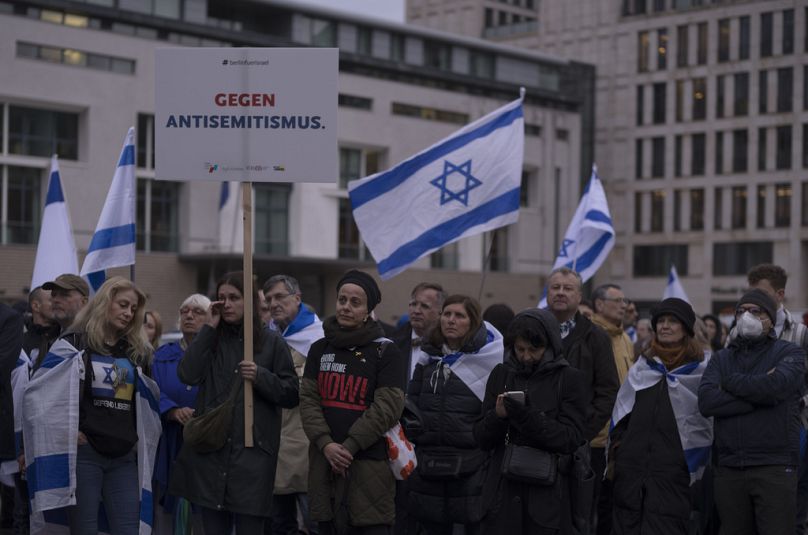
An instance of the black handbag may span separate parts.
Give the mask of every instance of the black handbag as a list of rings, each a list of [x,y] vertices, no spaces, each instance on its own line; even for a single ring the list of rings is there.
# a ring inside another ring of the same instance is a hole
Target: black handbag
[[[556,483],[558,472],[558,455],[527,446],[523,446],[507,443],[505,449],[501,469],[502,475],[508,479],[539,486],[550,486]]]
[[[183,441],[198,453],[210,453],[220,450],[225,444],[229,434],[233,418],[235,399],[239,391],[239,380],[234,380],[230,393],[226,401],[201,415],[192,417],[183,428]]]

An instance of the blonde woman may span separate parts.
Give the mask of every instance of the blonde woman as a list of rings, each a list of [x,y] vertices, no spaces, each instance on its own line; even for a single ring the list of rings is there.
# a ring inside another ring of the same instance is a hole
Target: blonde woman
[[[156,310],[152,309],[145,311],[144,324],[144,329],[146,333],[146,336],[153,349],[156,350],[160,345],[160,341],[163,330],[163,326],[161,316]]]

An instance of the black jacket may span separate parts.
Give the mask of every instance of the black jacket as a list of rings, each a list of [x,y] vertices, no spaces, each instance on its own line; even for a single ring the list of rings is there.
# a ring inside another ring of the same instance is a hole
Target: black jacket
[[[753,341],[737,338],[726,348],[716,353],[707,366],[699,388],[699,408],[703,415],[714,417],[715,447],[718,465],[736,467],[768,465],[784,465],[797,466],[799,462],[800,398],[804,386],[805,351],[793,343],[775,339],[772,333],[769,337]]]
[[[38,368],[49,348],[59,336],[61,327],[57,324],[45,326],[31,323],[23,335],[22,348],[32,361],[34,369]],[[32,354],[33,350],[37,350],[36,356]]]
[[[13,401],[11,385],[11,374],[15,367],[22,347],[23,327],[23,318],[10,307],[4,304],[0,304],[0,459],[16,459],[14,432]]]
[[[562,455],[562,462],[583,443],[583,430],[586,406],[586,394],[583,374],[569,365],[561,354],[561,341],[557,321],[545,310],[534,309],[519,314],[529,314],[545,325],[550,343],[538,365],[526,369],[510,351],[506,356],[506,362],[493,370],[487,383],[482,416],[475,425],[474,434],[483,450],[493,450],[493,456],[484,489],[483,503],[487,516],[485,523],[493,533],[519,534],[532,532],[537,526],[549,530],[559,530],[562,534],[571,532],[571,519],[568,474],[561,468],[555,486],[535,486],[504,479],[500,472],[507,437],[514,444],[525,445]],[[505,391],[526,391],[526,405],[522,407],[506,399],[507,418],[501,419],[495,414],[496,397]]]
[[[405,371],[406,370],[404,382],[406,384],[411,379],[409,375],[412,368],[411,365],[412,343],[412,329],[411,324],[407,322],[392,334],[391,339],[398,349],[400,354],[400,358],[406,361]]]
[[[601,431],[610,418],[620,384],[609,335],[603,330],[580,313],[576,313],[575,320],[576,324],[574,328],[562,342],[563,354],[570,365],[583,372],[586,389],[586,417],[584,431],[584,439],[589,442]]]

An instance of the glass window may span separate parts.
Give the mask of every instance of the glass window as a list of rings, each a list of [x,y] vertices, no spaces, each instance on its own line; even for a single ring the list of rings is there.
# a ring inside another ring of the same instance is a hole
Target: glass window
[[[764,70],[760,70],[758,74],[759,85],[758,89],[759,107],[759,113],[763,114],[767,113],[768,101],[768,71]]]
[[[715,137],[715,173],[718,175],[722,174],[724,165],[723,162],[724,150],[724,137],[723,132],[716,132]]]
[[[748,113],[749,87],[749,73],[745,72],[734,74],[734,116],[746,116]]]
[[[758,171],[765,171],[767,164],[767,127],[759,127],[758,130],[758,153],[757,157],[758,161]]]
[[[808,226],[808,182],[802,182],[801,217],[802,217],[801,224],[803,226]]]
[[[808,65],[803,66],[803,109],[808,111]]]
[[[153,7],[153,13],[155,16],[175,19],[180,19],[180,0],[154,0]]]
[[[782,51],[784,55],[792,54],[794,51],[794,9],[789,9],[782,12],[783,20]]]
[[[494,77],[495,73],[495,56],[489,53],[473,50],[470,53],[470,75],[489,79]]]
[[[41,215],[40,209],[41,203],[41,179],[42,173],[40,169],[28,167],[7,166],[7,183],[8,199],[3,199],[7,214],[7,222],[3,238],[3,243],[20,244],[33,244],[37,242]]]
[[[291,188],[285,184],[261,183],[255,185],[255,252],[277,255],[289,255],[288,223],[289,219],[289,197]]]
[[[450,45],[434,41],[424,41],[424,66],[444,70],[449,70],[451,65],[451,47]]]
[[[695,78],[693,81],[693,89],[692,118],[694,120],[704,120],[706,117],[706,78]]]
[[[750,58],[750,16],[742,16],[740,19],[739,53],[739,60],[745,60]]]
[[[657,32],[657,70],[663,70],[667,68],[668,35],[667,29],[659,29]]]
[[[491,248],[487,251],[482,254],[488,255],[489,261],[489,269],[493,272],[507,272],[509,269],[508,246],[508,227],[503,227],[485,234],[484,246],[487,242]]]
[[[808,168],[808,124],[803,124],[802,133],[802,164],[803,168]]]
[[[663,82],[653,84],[653,99],[654,103],[653,114],[653,120],[654,124],[664,124],[666,119],[666,83]]]
[[[353,95],[339,93],[338,98],[338,105],[341,107],[346,107],[364,110],[371,110],[372,108],[373,100],[369,98]]]
[[[641,31],[638,36],[638,72],[648,72],[649,49],[650,43],[649,32],[645,31]]]
[[[61,159],[78,160],[78,114],[16,106],[9,106],[9,118],[8,149],[10,154],[14,154],[49,157],[54,154],[58,154]]]
[[[337,43],[337,27],[335,22],[328,20],[312,18],[311,21],[311,37],[310,41],[313,46],[326,47],[334,47]]]
[[[789,183],[781,183],[775,185],[775,226],[779,228],[790,226],[791,218],[791,206],[792,188]]]
[[[677,67],[687,67],[688,63],[688,25],[682,25],[677,27]]]
[[[730,57],[730,19],[726,18],[718,20],[718,62],[720,63],[729,61]]]
[[[653,5],[655,13],[656,12],[660,12],[665,11],[666,7],[666,0],[654,0]]]
[[[643,205],[642,207],[643,193],[641,192],[635,192],[634,207],[634,229],[636,233],[640,233],[643,231],[642,227],[642,223]]]
[[[662,178],[665,174],[665,137],[654,137],[652,140],[652,178]]]
[[[144,169],[154,169],[155,146],[154,145],[154,116],[151,114],[141,114],[137,115],[137,143],[136,147],[137,153],[137,167]]]
[[[746,275],[749,269],[755,265],[773,262],[773,244],[770,240],[766,242],[742,242],[714,243],[713,248],[713,275],[718,276],[731,276]]]
[[[716,79],[716,118],[723,118],[725,115],[725,75],[719,75]]]
[[[666,193],[664,190],[657,190],[652,192],[651,193],[651,208],[650,206],[651,214],[651,232],[664,232],[664,210],[665,206],[664,205]]]
[[[356,49],[358,54],[370,55],[372,48],[372,31],[369,27],[359,26],[356,33],[357,41]]]
[[[745,186],[739,186],[731,188],[732,200],[731,223],[733,229],[741,229],[746,227],[747,190]]]
[[[705,22],[697,24],[697,65],[703,65],[707,63],[708,37],[708,24]]]
[[[674,139],[675,139],[674,172],[674,177],[682,177],[682,168],[683,146],[683,135],[676,135]]]
[[[643,139],[635,139],[635,177],[639,179],[643,178]]]
[[[690,224],[689,226],[690,230],[702,230],[704,226],[705,194],[704,189],[694,189],[690,191]]]
[[[787,170],[791,168],[792,152],[791,148],[792,144],[792,129],[791,125],[786,125],[782,126],[778,126],[776,130],[776,168],[779,170]]]
[[[641,126],[644,122],[644,86],[638,84],[637,88],[636,99],[636,125]]]
[[[111,58],[107,56],[104,56],[96,54],[88,54],[87,59],[87,67],[107,71],[111,70]]]
[[[723,192],[722,188],[716,188],[714,191],[714,207],[713,212],[714,222],[714,229],[718,230],[723,228]]]
[[[757,190],[757,227],[763,229],[761,228],[766,228],[766,191],[767,187],[764,185],[758,185]]]
[[[733,172],[738,173],[746,172],[748,167],[748,133],[746,129],[738,129],[733,131]]]
[[[401,34],[391,34],[390,59],[397,62],[403,63],[405,58],[405,49],[406,51],[405,42],[405,36]]]
[[[673,207],[673,230],[678,232],[682,230],[681,226],[682,194],[682,190],[674,190]]]
[[[493,9],[489,8],[485,8],[485,28],[490,28],[495,26],[494,19],[494,13]]]
[[[469,120],[469,116],[464,113],[450,111],[393,102],[391,108],[393,114],[435,121],[466,125]]]
[[[350,199],[344,198],[340,198],[339,204],[338,258],[344,258],[359,259],[362,251],[359,235],[359,231],[353,218],[352,209]]]
[[[679,275],[685,277],[688,273],[688,245],[636,245],[633,250],[633,275],[636,277],[664,277],[668,275],[671,265],[675,266]]]
[[[458,242],[453,242],[432,253],[430,256],[430,264],[432,269],[444,269],[457,270],[459,266],[459,253]]]
[[[691,176],[699,176],[704,175],[705,171],[706,143],[706,134],[702,133],[692,135],[691,168]]]
[[[761,13],[760,56],[763,57],[768,57],[773,55],[773,12]]]
[[[533,180],[534,173],[523,169],[521,176],[520,189],[520,207],[530,207],[531,184]]]
[[[348,182],[361,178],[361,162],[362,152],[360,149],[340,148],[339,153],[340,168],[339,187],[343,189],[347,189]]]
[[[777,68],[778,82],[777,105],[777,113],[791,112],[793,107],[793,67]],[[807,81],[803,83],[808,83]]]
[[[684,120],[683,113],[683,104],[685,89],[685,80],[676,80],[675,85],[675,118],[676,122],[681,122]]]

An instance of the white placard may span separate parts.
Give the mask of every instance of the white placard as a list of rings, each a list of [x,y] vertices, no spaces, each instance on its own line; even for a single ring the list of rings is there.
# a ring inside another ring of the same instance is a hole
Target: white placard
[[[269,182],[336,182],[338,173],[337,132],[338,50],[331,48],[166,48],[156,50],[156,112],[155,119],[156,177],[165,180],[197,180]]]

